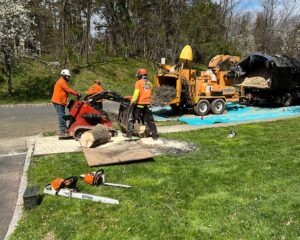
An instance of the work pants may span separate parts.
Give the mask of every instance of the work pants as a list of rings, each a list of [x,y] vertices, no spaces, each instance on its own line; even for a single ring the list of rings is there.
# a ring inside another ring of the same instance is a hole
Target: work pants
[[[63,133],[67,132],[66,121],[64,118],[65,112],[65,106],[63,105],[58,104],[54,103],[53,104],[53,105],[57,113],[59,126],[59,130],[62,134]]]
[[[129,119],[128,126],[128,131],[127,135],[130,136],[132,136],[134,128],[134,124],[141,116],[144,120],[146,128],[147,127],[148,127],[153,137],[158,135],[156,126],[154,120],[152,112],[148,105],[136,105],[133,109],[133,111]]]

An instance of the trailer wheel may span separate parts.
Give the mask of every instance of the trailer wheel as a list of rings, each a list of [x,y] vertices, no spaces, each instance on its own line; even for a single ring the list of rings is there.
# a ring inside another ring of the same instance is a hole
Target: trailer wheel
[[[178,106],[175,104],[171,104],[170,106],[173,112],[176,113],[180,112],[181,110],[180,106]]]
[[[286,94],[285,93],[281,99],[281,103],[283,107],[287,107],[291,105],[292,103],[293,98],[292,98],[291,94],[287,93]]]
[[[211,106],[211,110],[213,114],[222,114],[224,112],[226,105],[225,101],[222,99],[216,99],[212,101]]]
[[[207,115],[210,109],[210,105],[209,101],[204,99],[205,100],[200,100],[196,106],[194,108],[194,112],[197,114],[195,115],[202,116]]]

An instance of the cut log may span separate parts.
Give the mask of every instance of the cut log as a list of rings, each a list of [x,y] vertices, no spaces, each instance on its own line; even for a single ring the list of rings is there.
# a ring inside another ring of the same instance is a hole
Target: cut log
[[[99,145],[109,142],[111,139],[111,135],[108,127],[99,124],[96,126],[91,130],[84,132],[81,136],[79,141],[82,147],[90,148]]]

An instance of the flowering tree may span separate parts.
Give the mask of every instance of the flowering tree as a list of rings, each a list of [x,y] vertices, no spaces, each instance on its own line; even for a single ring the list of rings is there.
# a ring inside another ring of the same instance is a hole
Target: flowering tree
[[[33,23],[29,16],[29,11],[25,8],[28,0],[0,0],[0,57],[1,69],[3,73],[7,76],[8,80],[8,93],[11,97],[12,93],[12,76],[14,64],[16,59],[23,57],[28,51],[29,46],[33,47],[33,44],[27,44],[32,42],[31,26]]]

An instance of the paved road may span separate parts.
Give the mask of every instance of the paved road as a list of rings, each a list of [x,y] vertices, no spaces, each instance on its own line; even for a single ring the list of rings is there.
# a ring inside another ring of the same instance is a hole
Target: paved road
[[[26,154],[20,154],[22,155],[8,156],[0,156],[0,210],[1,214],[0,221],[0,239],[4,239],[4,238],[13,215],[17,200],[21,176]]]
[[[51,104],[47,105],[17,105],[10,107],[4,106],[0,106],[0,138],[12,138],[30,136],[38,134],[44,132],[53,131],[57,131],[57,118],[55,110]],[[113,111],[117,111],[119,104],[111,102],[107,102],[103,105],[105,109],[110,109]]]

